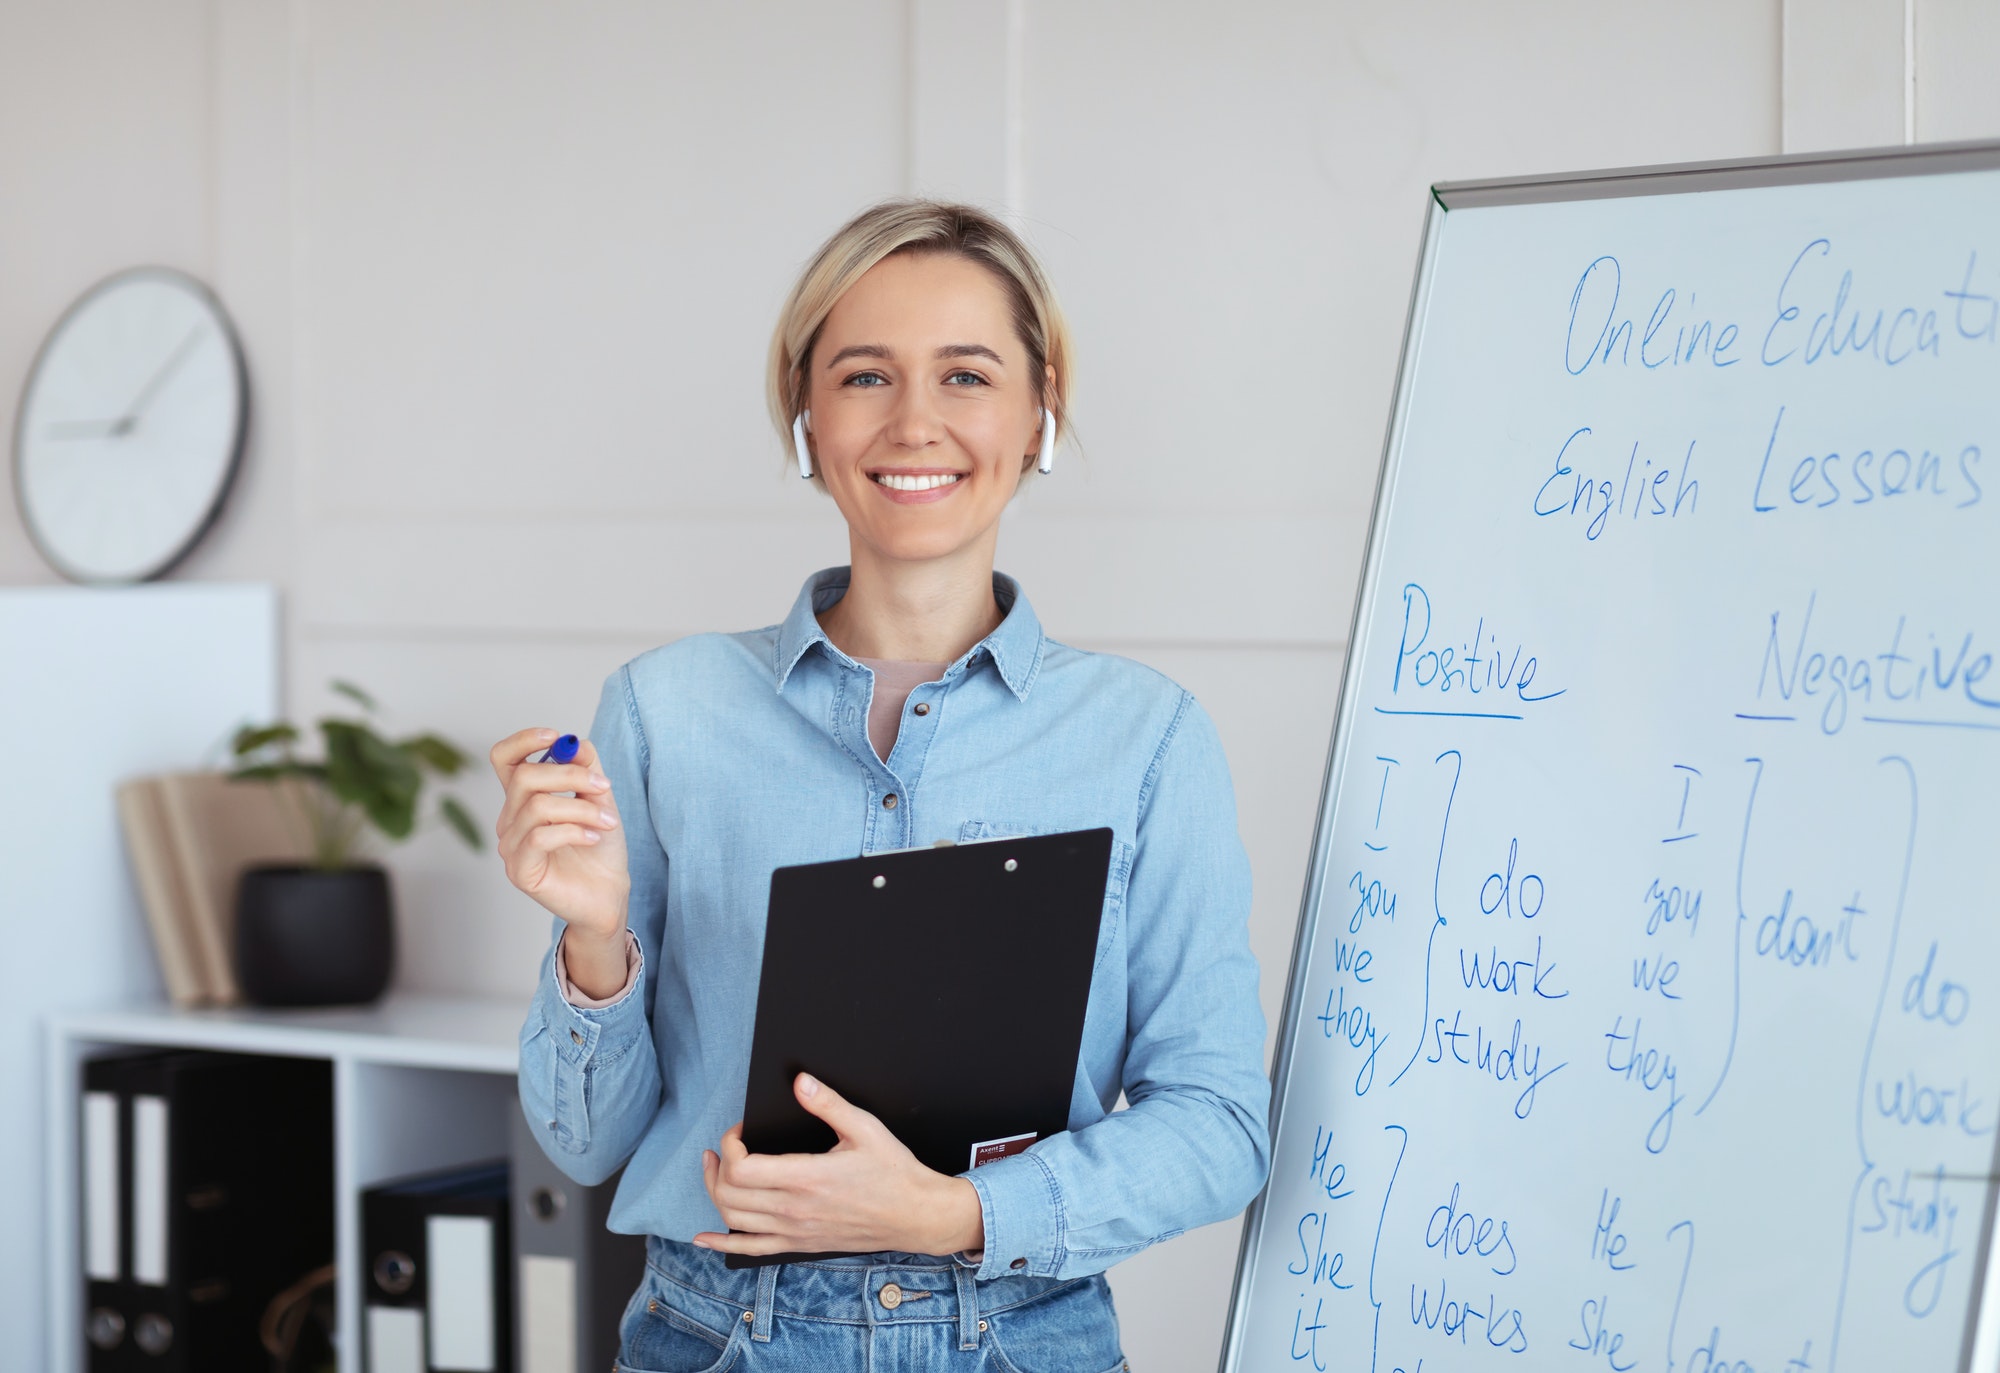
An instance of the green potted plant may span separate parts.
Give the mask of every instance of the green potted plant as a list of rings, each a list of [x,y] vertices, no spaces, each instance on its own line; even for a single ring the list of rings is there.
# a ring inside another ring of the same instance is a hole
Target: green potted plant
[[[245,727],[234,737],[235,779],[268,782],[311,857],[305,864],[252,866],[241,878],[236,905],[235,960],[239,982],[247,999],[263,1005],[326,1005],[371,1002],[387,987],[394,961],[393,914],[387,872],[364,855],[369,831],[399,843],[417,831],[426,781],[456,776],[468,763],[463,752],[432,732],[391,741],[374,728],[375,700],[350,682],[334,681],[331,689],[360,706],[361,717],[330,716],[317,721],[323,756],[315,760],[299,756],[300,729],[287,722]],[[473,818],[455,797],[443,795],[434,810],[437,818],[476,851],[482,844]]]

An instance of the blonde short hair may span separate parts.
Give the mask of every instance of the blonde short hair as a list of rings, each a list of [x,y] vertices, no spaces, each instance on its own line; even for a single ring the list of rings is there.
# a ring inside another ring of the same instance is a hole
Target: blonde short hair
[[[940,253],[963,257],[988,269],[1008,298],[1015,333],[1026,349],[1039,404],[1053,413],[1059,439],[1068,433],[1072,346],[1068,328],[1045,274],[1024,242],[999,219],[973,206],[918,199],[897,199],[881,202],[854,217],[831,236],[808,263],[785,301],[772,337],[767,375],[767,405],[789,453],[793,421],[806,407],[811,356],[823,324],[839,299],[872,267],[897,253]]]

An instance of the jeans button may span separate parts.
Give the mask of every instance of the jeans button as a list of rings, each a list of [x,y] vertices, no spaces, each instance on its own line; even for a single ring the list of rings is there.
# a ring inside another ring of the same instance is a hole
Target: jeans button
[[[892,1282],[884,1285],[878,1295],[878,1299],[883,1308],[891,1311],[895,1310],[902,1304],[903,1296],[902,1290],[898,1284]]]
[[[896,793],[891,792],[884,796],[881,803],[884,809],[895,809],[900,799]]]

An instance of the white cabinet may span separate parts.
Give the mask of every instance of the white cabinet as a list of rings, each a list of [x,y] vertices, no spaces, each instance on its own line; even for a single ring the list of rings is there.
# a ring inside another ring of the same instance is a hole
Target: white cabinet
[[[515,1097],[519,1029],[529,1006],[526,992],[518,1001],[394,995],[370,1007],[302,1010],[178,1010],[164,1007],[68,1013],[49,1019],[47,1045],[48,1329],[51,1373],[80,1373],[83,1368],[79,1182],[80,1063],[96,1053],[125,1046],[187,1048],[323,1059],[333,1064],[340,1373],[362,1373],[360,1327],[365,1264],[361,1237],[361,1193],[386,1179],[506,1155]]]

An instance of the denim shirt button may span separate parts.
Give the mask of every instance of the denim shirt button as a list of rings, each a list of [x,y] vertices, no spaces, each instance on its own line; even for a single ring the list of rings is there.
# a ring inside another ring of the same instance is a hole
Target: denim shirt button
[[[574,1029],[569,1033],[573,1043],[580,1046],[584,1043],[584,1039],[580,1032]]]
[[[895,809],[898,804],[899,799],[896,793],[890,792],[883,797],[882,804],[883,808],[889,810]]]
[[[1027,1265],[1027,1260],[1024,1258],[1017,1258],[1010,1263],[1009,1267],[1013,1270],[1019,1270],[1024,1269]]]
[[[929,713],[930,707],[927,702],[917,702],[913,708],[914,713],[918,716],[925,716]]]

